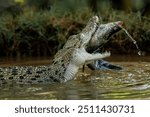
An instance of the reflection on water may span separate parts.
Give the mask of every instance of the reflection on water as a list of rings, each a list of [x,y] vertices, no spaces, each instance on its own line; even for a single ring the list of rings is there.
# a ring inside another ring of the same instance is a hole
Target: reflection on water
[[[84,75],[81,71],[78,76],[75,80],[66,83],[60,84],[56,83],[52,84],[28,85],[16,85],[18,84],[6,85],[0,86],[0,99],[150,99],[150,64],[147,60],[149,57],[144,61],[125,61],[115,62],[113,63],[118,64],[124,68],[122,71],[111,71],[107,70],[101,71],[92,71],[87,68],[86,69]]]

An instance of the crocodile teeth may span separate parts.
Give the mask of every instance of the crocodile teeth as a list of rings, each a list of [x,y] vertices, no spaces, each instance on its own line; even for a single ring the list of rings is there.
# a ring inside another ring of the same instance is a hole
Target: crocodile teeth
[[[107,51],[102,54],[105,56],[110,56],[111,54],[111,52],[109,51]]]

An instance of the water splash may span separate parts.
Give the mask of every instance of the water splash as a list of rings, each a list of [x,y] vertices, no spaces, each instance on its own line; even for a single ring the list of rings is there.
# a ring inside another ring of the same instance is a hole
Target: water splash
[[[140,56],[145,54],[144,53],[143,54],[139,47],[135,39],[133,39],[133,38],[126,29],[119,25],[119,26],[127,35],[131,40],[136,47],[138,51],[138,55]]]

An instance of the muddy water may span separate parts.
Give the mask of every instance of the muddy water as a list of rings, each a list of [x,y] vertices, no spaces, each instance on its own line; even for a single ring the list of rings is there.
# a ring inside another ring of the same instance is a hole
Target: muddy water
[[[108,59],[112,62],[112,63],[117,64],[123,67],[123,70],[119,71],[112,71],[106,70],[96,71],[92,71],[88,68],[86,68],[84,74],[80,71],[76,79],[72,81],[62,84],[53,83],[55,84],[26,85],[15,85],[17,84],[12,85],[8,85],[0,86],[0,99],[150,99],[150,56],[143,57],[135,56],[115,56]],[[8,60],[4,59],[6,60],[1,60],[1,66],[18,65],[32,65],[30,64],[37,65],[45,64],[49,63],[49,59],[24,60],[20,60],[16,61],[12,60]]]

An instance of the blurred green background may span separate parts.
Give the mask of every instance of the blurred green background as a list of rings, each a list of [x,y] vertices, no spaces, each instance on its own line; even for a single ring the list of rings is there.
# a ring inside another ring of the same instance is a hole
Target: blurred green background
[[[96,15],[100,16],[103,23],[118,21],[120,20],[124,22],[124,26],[129,32],[132,36],[137,42],[141,50],[148,54],[150,51],[150,6],[150,0],[0,0],[0,57],[16,57],[39,56],[53,56],[64,44],[70,35],[77,34],[85,25],[91,16]],[[112,37],[110,42],[104,46],[104,49],[111,50],[115,54],[134,54],[138,52],[135,46],[126,35],[123,31],[121,31]]]

